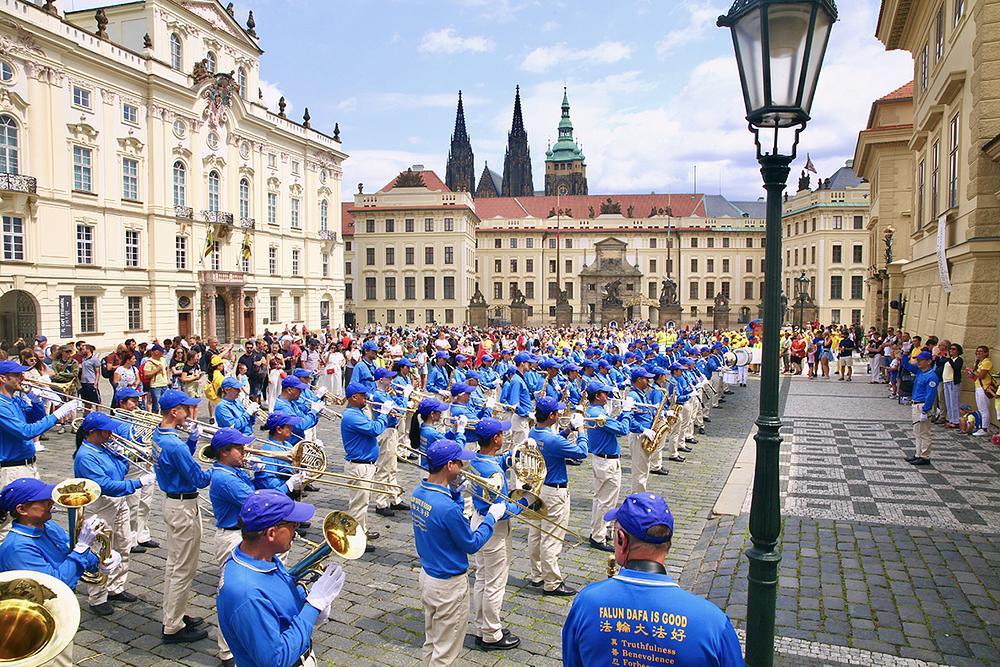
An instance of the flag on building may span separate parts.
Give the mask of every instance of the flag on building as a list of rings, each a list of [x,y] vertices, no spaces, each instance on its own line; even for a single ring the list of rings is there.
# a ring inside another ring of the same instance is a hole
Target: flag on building
[[[208,231],[203,252],[204,257],[211,255],[215,248],[215,227],[210,225]]]
[[[249,232],[245,232],[241,252],[242,258],[245,260],[249,260],[252,255],[252,247]]]
[[[805,166],[805,170],[810,171],[814,173],[818,173],[816,169],[811,160],[811,158],[807,152],[807,162]]]

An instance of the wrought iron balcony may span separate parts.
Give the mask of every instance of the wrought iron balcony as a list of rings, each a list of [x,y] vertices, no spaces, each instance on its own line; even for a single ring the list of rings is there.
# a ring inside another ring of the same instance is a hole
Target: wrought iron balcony
[[[33,195],[37,193],[37,178],[18,174],[0,173],[0,191],[17,192]]]
[[[321,240],[336,240],[337,236],[334,230],[326,229],[324,230],[319,230],[318,235]]]
[[[202,215],[206,223],[218,224],[233,225],[234,221],[234,217],[232,213],[217,211],[202,210]]]
[[[193,220],[193,210],[191,207],[181,206],[175,206],[175,217],[179,219],[189,220]]]
[[[256,223],[254,218],[248,217],[240,217],[240,225],[242,229],[247,230],[251,229],[255,229]]]

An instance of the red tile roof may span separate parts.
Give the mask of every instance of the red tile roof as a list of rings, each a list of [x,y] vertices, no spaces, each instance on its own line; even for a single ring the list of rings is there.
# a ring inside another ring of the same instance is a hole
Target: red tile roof
[[[911,81],[907,83],[879,99],[881,101],[888,101],[912,99],[914,90],[914,81]]]
[[[425,185],[430,191],[451,192],[445,183],[431,170],[424,170],[419,172],[422,176]],[[394,188],[398,176],[380,190],[380,192],[386,192]]]
[[[675,217],[706,216],[703,194],[686,194],[638,195],[626,194],[624,195],[582,195],[561,197],[549,196],[489,198],[477,199],[475,205],[477,214],[482,221],[492,218],[523,218],[528,217],[547,218],[551,210],[555,208],[570,209],[574,218],[581,219],[589,215],[589,207],[593,207],[596,214],[600,215],[600,206],[609,198],[620,205],[624,215],[629,206],[633,206],[633,217],[640,218],[648,217],[651,209],[669,208]]]
[[[341,205],[342,209],[341,213],[342,217],[342,236],[353,236],[355,229],[354,216],[349,212],[354,206],[354,201],[350,202],[342,202]]]

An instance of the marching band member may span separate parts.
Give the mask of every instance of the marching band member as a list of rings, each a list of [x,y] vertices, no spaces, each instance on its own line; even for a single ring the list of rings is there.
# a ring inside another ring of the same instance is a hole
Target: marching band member
[[[643,435],[651,440],[657,436],[652,428],[657,409],[644,406],[637,406],[623,418],[629,423],[628,443],[631,455],[632,481],[632,493],[646,490],[650,469],[650,457],[640,444]],[[631,371],[632,386],[627,395],[635,403],[654,404],[648,381],[655,376],[644,368],[638,367]]]
[[[351,382],[356,382],[364,386],[367,392],[370,393],[375,389],[375,380],[374,375],[376,368],[375,361],[378,355],[378,345],[373,341],[369,340],[362,343],[362,357],[359,363],[355,365],[351,378]]]
[[[500,383],[508,376],[506,375],[516,367],[512,361],[512,351],[507,349],[500,351],[500,356],[496,366],[496,370]]]
[[[505,502],[492,504],[474,532],[463,515],[463,506],[460,487],[455,487],[465,461],[471,461],[475,456],[453,440],[441,438],[427,448],[428,475],[414,491],[411,502],[411,512],[416,550],[421,563],[420,584],[424,615],[425,637],[422,651],[424,664],[436,667],[455,664],[464,639],[469,611],[468,570],[468,555],[478,552],[492,535],[495,523],[505,515],[508,509]]]
[[[445,433],[435,426],[441,422],[444,412],[450,410],[450,404],[439,401],[433,398],[428,398],[420,401],[410,422],[410,447],[423,453],[419,465],[426,467],[426,452],[430,445],[440,439],[447,438],[453,439],[461,446],[465,446],[465,424],[462,417],[456,419],[455,431]]]
[[[293,370],[292,375],[300,380],[306,386],[302,390],[298,401],[299,405],[305,410],[310,410],[312,405],[321,402],[328,391],[327,387],[321,387],[314,391],[312,383],[314,377],[313,373],[304,368],[297,368]],[[313,441],[317,441],[316,424],[314,426],[305,430],[303,435],[303,439]]]
[[[150,513],[153,495],[156,488],[155,484],[141,485],[137,491],[125,496],[129,511],[129,518],[132,537],[132,553],[143,553],[148,549],[154,549],[160,546],[158,542],[152,538],[149,528],[148,520]],[[125,386],[115,391],[114,399],[117,405],[114,412],[135,412],[138,408],[142,395],[132,387]],[[134,435],[132,422],[123,419],[112,417],[115,424],[113,431],[118,436],[139,444],[139,439]],[[141,465],[126,453],[130,465],[125,480],[137,480],[146,473]],[[143,446],[144,451],[148,448]]]
[[[446,392],[451,382],[449,377],[450,371],[448,366],[449,354],[443,351],[437,351],[434,357],[434,363],[428,371],[425,388],[427,393],[433,394],[437,394],[444,398],[451,396]]]
[[[663,415],[665,419],[671,407],[671,385],[667,383],[668,370],[659,366],[654,366],[651,372],[654,376],[650,394],[650,403],[657,404],[663,399],[663,394],[666,393],[668,397],[664,407]],[[670,473],[663,467],[663,451],[667,444],[662,440],[649,461],[649,473],[666,476]]]
[[[417,365],[412,361],[404,357],[397,360],[394,365],[393,370],[398,373],[391,384],[395,391],[394,400],[398,405],[406,410],[410,410],[410,397],[416,385],[420,380],[419,375],[415,376],[411,369]],[[404,418],[400,420],[396,427],[397,435],[397,442],[409,442],[409,436],[410,420],[404,414]],[[397,448],[397,458],[410,459],[416,455],[400,453]],[[401,498],[394,500],[394,504],[404,504]]]
[[[299,401],[304,390],[308,389],[307,385],[298,378],[292,375],[284,378],[281,383],[282,390],[273,407],[273,412],[281,412],[299,417],[299,422],[292,427],[294,436],[289,444],[295,444],[304,439],[306,431],[315,427],[318,422],[320,411],[325,407],[325,403],[318,399],[306,405]]]
[[[499,378],[497,370],[493,365],[494,361],[494,357],[490,355],[484,355],[481,359],[481,365],[479,369],[480,379],[480,384],[485,394],[489,397],[495,397],[497,388],[499,384]]]
[[[153,434],[156,482],[166,495],[163,513],[167,528],[167,550],[163,599],[163,643],[174,643],[196,641],[208,637],[201,618],[186,615],[191,586],[197,570],[202,534],[201,511],[198,501],[198,489],[208,486],[212,475],[200,467],[193,457],[193,452],[199,433],[197,427],[193,430],[187,444],[177,436],[177,427],[185,424],[189,416],[188,406],[197,406],[200,399],[188,396],[181,391],[169,389],[161,395],[159,403],[163,420]]]
[[[302,487],[305,473],[300,472],[293,475],[284,483],[274,477],[258,476],[251,477],[246,473],[247,463],[243,447],[255,439],[231,427],[224,427],[216,431],[209,446],[205,450],[208,457],[216,461],[212,467],[212,480],[209,493],[216,526],[214,538],[215,554],[221,573],[231,553],[241,543],[241,534],[239,526],[239,513],[243,504],[256,488],[275,488],[281,492],[292,492]],[[220,629],[217,638],[220,661],[225,665],[235,664],[233,655]]]
[[[70,415],[83,405],[79,400],[70,400],[59,407],[50,415],[45,416],[45,408],[37,392],[31,392],[27,398],[15,396],[16,392],[22,391],[23,373],[31,368],[12,361],[0,361],[0,487],[14,480],[25,477],[39,477],[35,464],[36,456],[34,439],[52,428],[57,422]],[[6,521],[0,521],[0,542],[4,539],[10,528]]]
[[[112,530],[112,543],[121,560],[103,583],[88,586],[88,600],[92,611],[97,615],[106,616],[114,612],[109,600],[133,603],[139,598],[125,590],[129,568],[129,559],[133,542],[127,497],[136,493],[140,487],[152,487],[156,477],[150,472],[144,473],[137,479],[126,479],[126,473],[130,466],[129,461],[116,445],[107,445],[117,424],[105,413],[93,411],[85,416],[77,434],[78,447],[74,456],[73,477],[90,479],[100,486],[101,496],[89,506],[88,513],[101,518]]]
[[[590,429],[590,450],[595,481],[594,496],[592,503],[591,529],[589,543],[591,547],[605,551],[610,551],[614,548],[606,543],[608,523],[603,519],[604,514],[616,505],[621,486],[620,448],[618,438],[627,435],[629,431],[629,413],[633,407],[634,401],[628,397],[623,400],[622,413],[618,419],[612,418],[607,411],[609,396],[613,391],[612,387],[598,381],[590,384],[587,389],[589,405],[586,411],[586,416],[593,419],[604,417],[604,423],[597,422]]]
[[[689,405],[691,396],[688,384],[683,375],[684,366],[679,362],[674,362],[668,367],[671,375],[666,379],[671,386],[671,393],[674,397],[679,407],[678,422],[671,432],[670,446],[672,453],[668,458],[674,462],[683,462],[687,459],[681,453],[692,451],[684,442],[684,418],[691,406]]]
[[[542,387],[536,395],[536,400],[544,389],[545,396],[559,400],[561,399],[562,389],[562,385],[559,378],[560,364],[553,359],[544,359],[539,362],[539,368],[545,372]]]
[[[516,406],[511,417],[514,446],[527,440],[529,429],[529,420],[533,407],[532,393],[527,382],[526,375],[529,371],[534,356],[527,352],[519,352],[514,359],[516,364],[514,374],[508,379],[506,396],[500,399],[503,403]]]
[[[540,499],[546,504],[553,527],[547,535],[540,530],[540,521],[529,521],[528,541],[530,564],[530,582],[532,586],[543,586],[543,594],[555,596],[571,596],[577,593],[576,589],[565,585],[558,563],[563,544],[560,538],[566,534],[554,524],[567,525],[570,514],[570,498],[565,459],[586,459],[588,452],[588,440],[586,431],[582,429],[583,419],[578,413],[571,418],[570,427],[578,433],[575,442],[568,440],[569,430],[562,433],[555,432],[552,427],[557,424],[560,412],[566,408],[565,404],[547,397],[538,400],[535,412],[536,424],[529,435],[537,444],[545,460],[546,474],[540,493]]]
[[[240,508],[241,542],[231,552],[224,566],[216,602],[220,628],[238,667],[316,667],[317,661],[312,649],[312,632],[329,617],[332,605],[343,587],[345,575],[339,564],[330,564],[307,593],[289,574],[279,556],[289,550],[299,524],[308,521],[316,511],[313,505],[294,501],[274,489],[255,490]]]
[[[341,434],[345,450],[344,472],[369,483],[375,478],[376,462],[379,458],[379,449],[378,438],[388,427],[396,425],[397,418],[390,415],[395,405],[391,400],[383,400],[374,418],[370,419],[364,410],[367,404],[367,395],[365,386],[359,383],[351,382],[346,389],[347,406],[341,420]],[[367,516],[371,493],[370,489],[361,489],[353,488],[348,491],[348,513],[366,533],[368,540],[378,539],[379,533],[367,530]],[[385,373],[385,369],[376,369],[376,377]]]
[[[621,626],[613,621],[604,626],[603,609],[619,609],[630,618],[648,618],[647,631],[638,637],[635,660],[644,663],[669,655],[673,663],[683,667],[709,665],[740,666],[744,664],[740,643],[728,617],[715,605],[678,587],[667,573],[664,563],[670,549],[674,528],[673,517],[663,498],[649,493],[628,495],[621,507],[609,511],[604,518],[614,522],[615,560],[622,567],[615,577],[587,585],[574,601],[562,630],[562,654],[564,667],[618,664],[622,641],[637,642],[637,636],[630,631],[625,635]]]
[[[452,375],[452,384],[464,383],[467,373],[471,370],[468,358],[461,354],[455,356],[455,368]]]
[[[292,450],[291,440],[294,436],[293,431],[301,421],[299,417],[287,413],[271,411],[263,427],[268,433],[268,439],[260,448],[265,451],[272,451],[278,453],[286,453]],[[292,470],[286,460],[262,455],[260,459],[260,465],[256,467],[254,477],[258,488],[277,488],[292,476]],[[301,489],[297,488],[289,491],[290,497],[297,498],[300,493]],[[264,483],[266,478],[274,478]]]
[[[395,384],[399,377],[398,371],[391,371],[379,367],[375,373],[377,389],[371,397],[376,408],[388,403],[393,414],[386,429],[377,437],[378,455],[374,480],[384,484],[396,484],[398,467],[397,446],[400,437],[400,426],[409,423],[405,418],[400,419],[398,415],[405,415],[412,386],[407,384]],[[387,517],[394,516],[396,510],[409,510],[409,505],[403,501],[401,494],[395,496],[385,493],[376,495],[376,514]],[[402,359],[396,362],[395,367],[409,369],[408,360]],[[401,392],[397,387],[411,387]]]
[[[470,426],[469,422],[473,420],[477,420],[487,415],[482,412],[473,408],[470,403],[473,388],[466,383],[462,382],[453,384],[450,391],[453,398],[450,404],[450,415],[454,418],[464,417],[466,422],[464,430],[464,434],[467,442],[476,440],[474,426]]]
[[[245,406],[240,399],[241,389],[241,383],[234,377],[226,377],[221,384],[221,395],[222,399],[215,409],[216,424],[220,427],[231,427],[248,436],[252,436],[257,412],[260,406],[254,402]]]
[[[582,402],[583,394],[581,388],[580,373],[581,367],[574,363],[569,363],[562,369],[566,374],[566,386],[564,390],[566,398],[564,402],[567,403],[568,408],[574,409],[580,406]]]
[[[512,556],[510,514],[520,514],[522,506],[516,503],[507,502],[508,514],[496,521],[492,536],[474,556],[476,570],[472,598],[472,604],[477,647],[484,650],[505,650],[515,648],[520,645],[520,639],[502,628],[500,617]],[[510,453],[499,455],[504,439],[503,433],[511,428],[511,422],[485,418],[475,425],[475,434],[479,442],[479,451],[469,464],[479,476],[488,478],[499,473],[502,480],[499,490],[504,496],[510,496],[505,473],[511,464]],[[474,510],[471,523],[472,529],[476,530],[488,514],[490,505],[484,498],[490,498],[489,491],[481,491],[484,495],[472,494]]]

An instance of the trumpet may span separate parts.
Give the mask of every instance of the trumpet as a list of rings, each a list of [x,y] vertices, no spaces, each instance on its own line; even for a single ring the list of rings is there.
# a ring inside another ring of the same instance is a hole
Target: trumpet
[[[70,544],[75,545],[84,522],[84,507],[93,504],[102,496],[100,486],[94,481],[83,478],[70,478],[55,485],[51,497],[55,504],[67,509],[70,532]],[[98,549],[91,548],[103,564],[111,556],[113,535],[110,528],[105,528],[96,536],[95,543]],[[102,585],[107,582],[108,574],[100,571],[96,573],[85,572],[80,576],[80,580],[91,585]]]
[[[299,538],[313,550],[296,563],[288,568],[289,574],[298,581],[304,584],[315,580],[322,572],[321,563],[332,553],[346,560],[352,560],[360,558],[366,550],[367,536],[355,519],[344,512],[332,511],[324,517],[323,527],[324,543],[318,543]]]
[[[448,415],[442,418],[443,423],[450,425],[456,425],[458,420],[457,416]],[[481,421],[481,419],[473,418],[467,419],[467,427],[473,427]]]

